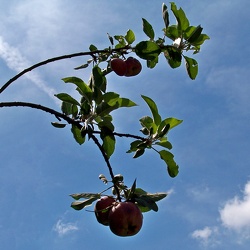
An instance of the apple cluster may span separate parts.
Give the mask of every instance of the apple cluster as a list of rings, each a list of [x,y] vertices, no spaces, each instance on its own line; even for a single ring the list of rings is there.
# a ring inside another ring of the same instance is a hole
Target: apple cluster
[[[125,60],[124,60],[120,58],[113,58],[110,62],[111,69],[118,75],[120,76],[124,76],[128,77],[137,75],[141,72],[142,68],[142,66],[140,62],[136,59],[132,57],[129,57]]]
[[[96,202],[95,209],[95,214],[98,222],[105,226],[109,226],[110,230],[116,235],[121,236],[132,236],[138,233],[142,226],[143,221],[143,217],[142,213],[138,207],[135,203],[129,201],[121,202],[117,202],[113,197],[109,196],[104,196]]]

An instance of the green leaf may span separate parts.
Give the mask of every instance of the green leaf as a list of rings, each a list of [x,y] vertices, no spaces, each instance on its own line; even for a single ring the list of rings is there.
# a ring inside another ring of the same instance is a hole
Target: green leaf
[[[106,90],[106,79],[101,70],[101,68],[96,65],[96,66],[93,67],[92,72],[92,77],[93,75],[92,82],[93,80],[92,85],[93,83],[94,87],[96,87],[103,92],[107,91]]]
[[[155,42],[151,41],[143,41],[139,43],[135,46],[135,53],[141,58],[147,60],[156,60],[161,52],[161,50],[160,48]]]
[[[169,14],[167,8],[167,7],[163,2],[162,8],[162,12],[163,18],[165,25],[166,28],[168,28],[169,24]]]
[[[86,199],[93,198],[99,199],[101,196],[100,194],[96,193],[75,193],[77,194],[72,194],[70,195],[73,199],[78,200],[82,198]]]
[[[162,139],[154,144],[161,146],[170,150],[172,149],[172,144],[166,139],[168,138],[162,138]]]
[[[63,128],[68,124],[64,124],[56,122],[51,122],[52,125],[57,128]]]
[[[161,116],[159,115],[157,106],[155,102],[150,98],[146,96],[142,95],[141,95],[142,97],[149,107],[153,116],[154,122],[157,125],[155,126],[159,126],[161,122]]]
[[[120,98],[118,99],[119,107],[131,107],[136,106],[138,105],[129,99],[127,98]]]
[[[81,131],[76,125],[72,124],[71,131],[73,134],[74,138],[78,144],[79,142],[80,146],[82,144],[85,142],[85,137],[82,137]]]
[[[179,33],[177,25],[172,25],[168,27],[169,28],[164,29],[164,33],[166,36],[174,41],[175,40],[178,38],[179,38]]]
[[[66,115],[71,115],[72,113],[72,104],[71,104],[67,102],[65,102],[63,101],[61,105],[61,108],[62,112]]]
[[[66,93],[58,93],[60,94],[55,94],[56,97],[62,101],[72,104],[74,104],[80,106],[79,102],[72,97]]]
[[[119,98],[119,94],[118,94],[114,92],[108,92],[104,94],[103,97],[104,103],[105,101],[108,105],[112,106],[116,104]]]
[[[152,134],[156,133],[157,129],[158,126],[157,126],[152,118],[148,116],[145,116],[143,117],[139,120],[142,126],[148,130],[150,135],[154,135]]]
[[[192,43],[196,41],[199,37],[200,36],[203,29],[200,25],[196,27],[187,40],[189,43]]]
[[[167,165],[167,167],[168,173],[170,177],[175,177],[177,176],[179,171],[178,168],[179,168],[177,164],[175,163],[174,159],[174,155],[168,151],[164,150],[160,151],[159,152],[160,156],[162,160],[164,160]]]
[[[84,201],[75,201],[71,203],[71,207],[75,209],[76,210],[80,210],[87,206],[93,205],[91,204],[99,198],[93,197]]]
[[[137,198],[135,198],[135,200],[138,204],[141,208],[141,206],[144,207],[148,208],[149,210],[146,209],[146,211],[152,210],[156,212],[158,211],[158,207],[155,201],[146,195],[142,195]]]
[[[133,31],[129,29],[126,34],[125,37],[126,40],[129,46],[131,44],[135,41],[135,35]]]
[[[138,149],[138,145],[142,143],[142,141],[140,140],[137,140],[133,141],[130,145],[130,149],[126,152],[129,153],[134,152]]]
[[[192,43],[192,45],[197,46],[201,45],[206,41],[204,40],[208,40],[211,38],[209,36],[205,34],[201,34],[197,40],[196,38],[196,41]]]
[[[96,46],[92,44],[89,46],[89,49],[91,52],[96,51],[98,50]]]
[[[143,24],[143,30],[146,35],[152,40],[154,39],[155,34],[152,26],[146,19],[142,18]]]
[[[183,11],[181,7],[178,11],[177,7],[174,2],[171,2],[171,9],[176,18],[177,22],[178,28],[180,31],[185,31],[189,26],[189,21],[186,16],[184,11]]]
[[[115,147],[115,136],[113,135],[107,135],[102,138],[103,142],[103,146],[102,144],[104,151],[105,151],[108,158],[110,158],[110,156],[114,153]]]
[[[147,197],[150,197],[153,201],[157,202],[165,198],[168,194],[166,193],[161,192],[163,193],[158,192],[160,193],[152,193],[154,194],[147,193]]]
[[[69,77],[61,79],[66,83],[71,83],[76,85],[80,91],[78,92],[83,96],[84,96],[89,103],[91,103],[92,97],[92,93],[93,95],[91,88],[81,79],[77,77]]]
[[[190,58],[186,56],[184,56],[186,63],[186,69],[189,76],[193,81],[196,77],[198,73],[198,64],[196,60],[192,58]]]
[[[171,118],[167,118],[162,121],[158,129],[158,131],[161,131],[168,123],[170,126],[169,130],[170,130],[175,127],[182,123],[184,121],[176,118],[170,117]]]
[[[123,35],[115,35],[114,38],[119,42],[118,46],[119,44],[119,47],[124,47],[126,45],[125,38]],[[116,47],[117,49],[117,44]]]
[[[133,157],[134,158],[138,158],[144,154],[145,150],[144,148],[141,148],[137,149]]]
[[[182,57],[181,53],[176,47],[172,46],[166,46],[166,51],[165,49],[164,54],[171,68],[176,68],[180,66],[181,64]]]

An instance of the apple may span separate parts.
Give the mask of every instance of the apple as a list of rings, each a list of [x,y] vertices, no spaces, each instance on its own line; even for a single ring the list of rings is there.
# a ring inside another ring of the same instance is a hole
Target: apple
[[[143,216],[140,210],[137,206],[137,205],[131,202],[117,202],[111,209],[109,213],[109,225],[110,229],[115,235],[122,236],[132,236],[138,233],[140,230],[142,226],[143,220]]]
[[[109,213],[112,207],[115,203],[115,199],[113,197],[107,196],[103,196],[96,202],[94,211],[95,211],[96,218],[98,222],[106,226],[110,225],[109,224]]]
[[[124,76],[126,74],[127,70],[127,65],[124,60],[123,60],[120,58],[115,58],[111,60],[110,63],[111,68],[116,74],[120,76]]]
[[[142,68],[142,66],[140,62],[136,59],[132,57],[128,57],[125,61],[127,68],[127,72],[126,70],[125,76],[128,77],[137,75],[141,72]]]

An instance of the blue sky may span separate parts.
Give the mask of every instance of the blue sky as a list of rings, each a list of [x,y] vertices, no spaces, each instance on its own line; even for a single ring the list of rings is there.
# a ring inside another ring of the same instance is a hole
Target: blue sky
[[[113,113],[117,131],[139,134],[140,125],[138,119],[150,113],[139,94],[147,95],[156,101],[162,117],[176,117],[185,121],[170,133],[169,138],[173,145],[173,151],[181,172],[174,180],[168,177],[165,166],[156,154],[149,152],[142,158],[134,159],[126,153],[131,141],[127,139],[118,139],[117,151],[112,157],[111,162],[115,172],[123,174],[127,185],[131,185],[136,177],[138,186],[150,192],[169,192],[169,197],[159,203],[159,211],[144,214],[144,225],[139,234],[130,238],[120,238],[112,234],[109,229],[97,223],[93,213],[85,211],[75,211],[70,208],[71,199],[68,194],[80,192],[98,192],[106,188],[98,178],[99,173],[108,174],[100,153],[92,142],[80,146],[74,141],[68,128],[61,130],[53,128],[49,123],[56,120],[51,115],[26,108],[4,108],[0,109],[1,164],[0,187],[0,249],[22,249],[44,249],[63,250],[76,248],[89,249],[172,249],[198,250],[203,249],[250,249],[250,215],[249,140],[250,128],[249,41],[249,2],[245,0],[237,1],[224,0],[205,1],[176,1],[176,5],[184,9],[192,25],[201,25],[210,37],[196,58],[199,63],[199,74],[195,82],[189,79],[183,66],[175,70],[170,69],[163,58],[154,70],[147,69],[144,61],[142,73],[134,78],[123,78],[111,73],[108,77],[109,89],[135,101],[139,107]],[[5,2],[0,10],[0,59],[1,85],[24,68],[45,59],[55,56],[88,50],[90,43],[101,49],[108,46],[107,31],[110,35],[125,34],[129,28],[136,33],[137,42],[146,38],[142,30],[142,17],[147,19],[154,27],[156,35],[160,37],[163,24],[161,13],[162,1],[112,1],[26,0],[22,1],[10,0]],[[1,101],[24,101],[38,103],[59,110],[59,103],[52,95],[66,91],[77,97],[73,87],[62,83],[61,78],[74,75],[88,81],[89,71],[74,71],[73,68],[85,62],[89,58],[77,58],[47,65],[19,79],[1,94]],[[176,22],[171,14],[171,23]]]

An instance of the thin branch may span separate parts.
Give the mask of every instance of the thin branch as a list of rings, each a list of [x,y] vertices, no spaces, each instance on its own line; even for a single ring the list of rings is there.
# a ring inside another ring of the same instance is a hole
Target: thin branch
[[[78,122],[73,119],[72,119],[66,115],[55,110],[39,104],[24,102],[1,102],[0,104],[0,108],[3,107],[28,107],[41,110],[51,114],[54,115],[55,115],[56,119],[61,118],[66,121],[70,124],[74,124],[78,126],[79,128],[83,127]]]
[[[102,146],[99,142],[97,138],[91,133],[89,136],[90,136],[90,137],[95,143],[98,147],[101,152],[106,163],[108,167],[110,175],[112,179],[112,181],[114,181],[115,177],[110,163],[105,151],[104,150]],[[118,200],[121,201],[120,193],[118,188],[114,182],[114,187],[116,191]]]
[[[100,50],[86,52],[82,52],[65,55],[51,58],[40,62],[32,66],[25,69],[16,75],[5,83],[0,89],[0,94],[12,83],[22,76],[23,75],[41,66],[57,61],[71,58],[76,57],[84,56],[88,55],[93,56],[96,54],[102,53],[106,53],[119,52],[129,49],[133,49],[128,46],[124,46],[126,47],[115,49],[114,49],[106,50],[108,49]]]

